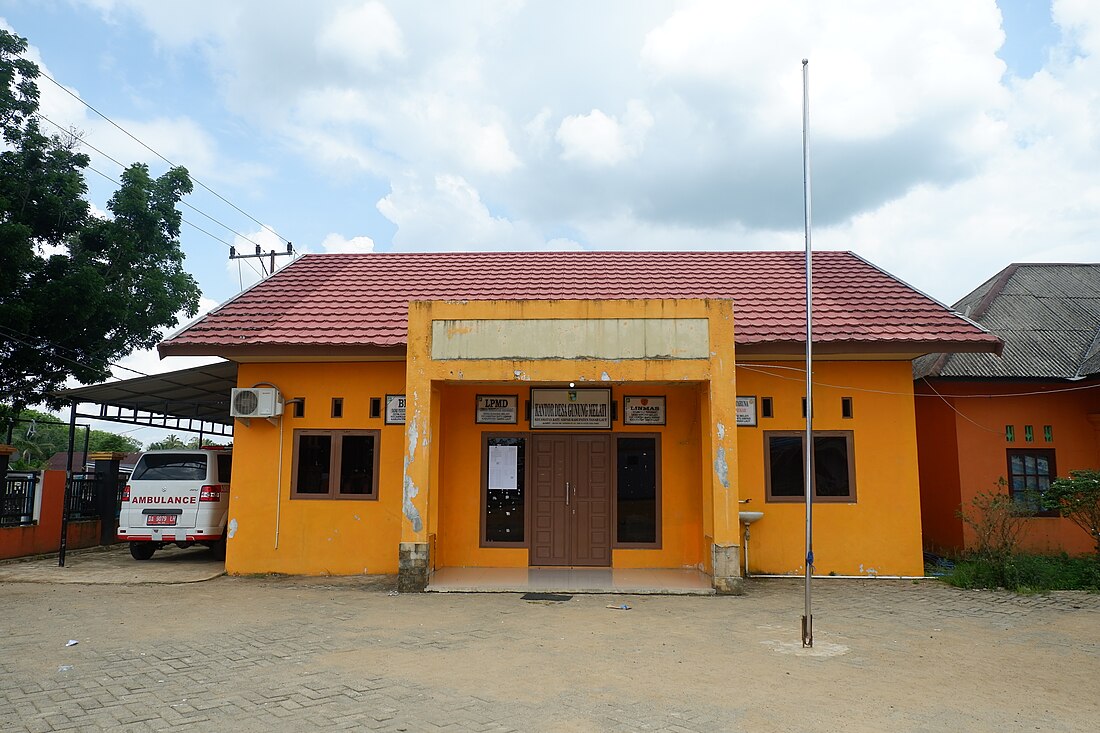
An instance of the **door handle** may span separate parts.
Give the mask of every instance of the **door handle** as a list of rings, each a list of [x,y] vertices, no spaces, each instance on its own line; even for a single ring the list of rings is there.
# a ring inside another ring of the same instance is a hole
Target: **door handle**
[[[567,480],[566,485],[566,505],[569,506],[570,502],[570,484]]]

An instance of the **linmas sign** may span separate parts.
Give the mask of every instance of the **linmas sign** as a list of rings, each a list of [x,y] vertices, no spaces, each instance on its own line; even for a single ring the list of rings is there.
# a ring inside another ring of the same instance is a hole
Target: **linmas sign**
[[[531,393],[531,405],[530,424],[532,429],[574,428],[607,429],[611,428],[611,389],[550,389],[532,388]]]

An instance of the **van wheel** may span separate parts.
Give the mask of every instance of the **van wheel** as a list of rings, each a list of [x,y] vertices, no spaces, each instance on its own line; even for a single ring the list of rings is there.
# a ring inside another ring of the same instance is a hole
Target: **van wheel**
[[[150,542],[130,542],[130,553],[135,560],[143,561],[148,560],[152,557],[156,549],[155,545]]]

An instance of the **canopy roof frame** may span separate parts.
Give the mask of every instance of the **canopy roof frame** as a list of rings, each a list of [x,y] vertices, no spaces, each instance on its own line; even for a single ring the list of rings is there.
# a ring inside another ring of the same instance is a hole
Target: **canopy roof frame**
[[[53,394],[73,402],[76,416],[134,425],[228,437],[233,436],[233,418],[229,415],[230,395],[237,382],[237,363],[225,361],[171,372],[103,383],[58,391]],[[78,411],[75,406],[83,403],[99,404],[99,412]]]

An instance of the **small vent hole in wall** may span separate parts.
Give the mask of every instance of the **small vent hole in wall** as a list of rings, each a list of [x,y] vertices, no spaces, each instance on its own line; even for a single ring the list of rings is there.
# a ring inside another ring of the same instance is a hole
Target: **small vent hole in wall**
[[[1044,441],[1049,443],[1053,441],[1053,430],[1051,425],[1045,425],[1043,429],[1044,435]]]
[[[334,418],[341,418],[343,415],[343,398],[332,398],[331,415]]]
[[[304,417],[305,411],[305,397],[294,398],[294,417],[299,418]]]
[[[771,397],[763,397],[761,400],[761,414],[763,418],[773,418],[773,403]]]
[[[852,397],[841,397],[842,418],[849,419],[853,418],[853,401]]]
[[[1006,442],[1015,442],[1015,432],[1014,425],[1005,425],[1005,436]]]
[[[377,418],[381,417],[381,398],[373,397],[370,399],[369,418]]]
[[[1029,443],[1034,442],[1034,435],[1033,426],[1029,425],[1024,425],[1024,434],[1025,442]]]

